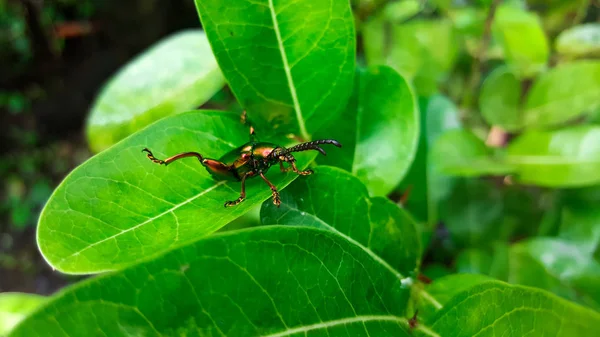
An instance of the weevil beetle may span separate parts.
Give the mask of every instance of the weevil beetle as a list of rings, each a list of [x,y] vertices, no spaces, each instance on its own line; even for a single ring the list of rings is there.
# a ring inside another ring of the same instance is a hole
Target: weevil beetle
[[[250,131],[250,141],[227,153],[218,160],[203,157],[199,152],[186,152],[175,155],[163,160],[156,158],[148,148],[144,148],[142,152],[147,152],[147,157],[155,163],[165,166],[180,159],[188,157],[196,157],[212,176],[216,180],[241,181],[241,191],[238,199],[225,202],[224,207],[236,206],[244,201],[246,196],[245,187],[245,179],[259,176],[267,183],[271,190],[274,204],[279,207],[281,202],[277,188],[266,178],[265,174],[271,166],[279,164],[281,172],[286,172],[290,170],[300,175],[309,175],[314,172],[309,169],[301,171],[296,167],[294,156],[290,153],[311,150],[316,150],[326,156],[326,152],[318,145],[331,144],[341,148],[340,143],[332,139],[317,140],[298,144],[292,147],[288,148],[272,143],[258,141],[253,128],[247,120],[245,111],[242,115],[242,122],[249,125]],[[285,168],[283,163],[288,163],[291,167]]]

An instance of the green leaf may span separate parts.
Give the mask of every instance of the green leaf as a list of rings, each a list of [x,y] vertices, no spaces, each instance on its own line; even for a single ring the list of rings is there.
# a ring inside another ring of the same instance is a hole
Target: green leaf
[[[0,293],[0,336],[4,336],[10,332],[14,327],[28,315],[46,301],[46,298],[38,295],[21,293]]]
[[[561,32],[556,40],[556,49],[558,53],[570,57],[580,57],[590,55],[596,55],[600,54],[600,23],[589,23],[575,26]]]
[[[328,165],[337,166],[351,172],[365,184],[372,195],[385,196],[396,187],[408,170],[416,153],[419,134],[419,114],[415,97],[408,83],[394,70],[386,66],[375,66],[359,72],[356,78],[355,90],[349,104],[341,116],[333,121],[329,127],[318,133],[319,138],[335,138],[343,144],[342,149],[329,152],[327,157],[320,157],[318,162]]]
[[[579,249],[591,255],[596,251],[600,242],[600,210],[595,207],[566,207],[562,213],[562,221],[559,234],[559,237],[576,244]]]
[[[393,26],[392,31],[390,50],[387,59],[387,64],[398,70],[404,76],[413,81],[416,91],[419,95],[428,96],[437,92],[438,85],[453,67],[458,55],[458,45],[452,24],[449,20],[417,20]]]
[[[552,131],[529,131],[519,137],[509,144],[505,161],[515,167],[517,175],[516,179],[522,183],[553,187],[573,187],[590,185],[600,182],[600,126],[583,125]]]
[[[507,64],[512,71],[522,77],[530,77],[546,69],[546,65],[549,55],[549,50],[548,41],[540,21],[537,15],[509,5],[502,5],[497,8],[492,26],[495,38],[499,41],[503,48]]]
[[[477,274],[453,274],[451,275],[445,276],[433,281],[431,284],[426,287],[427,292],[437,299],[440,304],[444,306],[456,295],[484,282],[494,280],[488,276]],[[424,322],[429,323],[438,309],[424,302],[419,304],[419,316]]]
[[[303,0],[288,2],[265,0],[237,2],[234,6],[228,1],[206,1],[196,0],[196,6],[217,60],[234,94],[253,120],[266,122],[272,126],[282,123],[280,130],[297,132],[306,139],[344,107],[351,92],[355,65],[355,49],[356,41],[353,17],[348,0],[325,0],[321,1]]]
[[[486,175],[502,175],[510,173],[514,170],[511,166],[503,163],[493,158],[491,149],[486,146],[484,142],[471,132],[467,130],[452,130],[441,135],[432,148],[430,158],[435,166],[439,168],[444,174],[468,177]]]
[[[510,250],[509,282],[542,288],[553,292],[558,295],[587,305],[597,310],[600,310],[600,265],[589,253],[581,249],[578,244],[554,238],[536,238],[513,245]]]
[[[241,190],[239,182],[215,181],[195,158],[185,159],[165,167],[151,162],[141,150],[146,147],[154,151],[156,157],[161,158],[188,151],[197,151],[207,158],[217,159],[229,151],[248,141],[248,129],[242,125],[238,114],[215,111],[192,111],[162,119],[92,158],[73,171],[54,192],[42,213],[37,233],[40,250],[50,265],[65,273],[90,273],[118,269],[144,258],[190,242],[215,231],[271,196],[271,191],[261,179],[250,179],[247,183],[247,200],[234,208],[224,208],[224,201],[237,199]],[[276,169],[267,175],[280,190],[298,176],[293,173],[282,174]],[[303,168],[314,158],[314,154],[300,157]],[[258,138],[263,137],[257,129]]]
[[[600,71],[600,61],[580,61],[561,65],[540,76],[533,85],[527,97],[523,115],[525,126],[536,127],[548,127],[562,124],[600,107]]]
[[[544,291],[533,288],[509,285],[499,281],[488,281],[472,287],[453,296],[433,318],[430,324],[430,329],[436,332],[441,336],[496,336],[500,335],[513,336],[592,336],[600,334],[600,314],[588,309],[564,300]],[[426,336],[422,332],[417,335]]]
[[[409,291],[396,277],[362,249],[332,232],[312,228],[270,226],[215,235],[188,246],[173,251],[159,258],[119,272],[91,279],[63,291],[43,308],[30,316],[12,332],[11,337],[60,336],[175,336],[184,335],[207,336],[302,336],[307,335],[408,336],[408,322],[405,317]]]
[[[94,103],[87,121],[86,129],[89,145],[94,152],[100,152],[129,135],[153,122],[166,116],[196,108],[208,100],[225,84],[225,80],[210,49],[205,33],[200,30],[187,30],[170,36],[151,47],[126,65],[113,77],[107,82]]]
[[[419,239],[413,221],[407,213],[387,199],[379,197],[369,198],[367,191],[360,181],[343,170],[334,167],[318,166],[314,174],[299,180],[281,193],[281,205],[279,209],[270,203],[264,203],[261,210],[261,218],[264,225],[278,224],[307,226],[331,230],[339,234],[355,244],[374,258],[385,268],[394,272],[406,283],[419,266],[420,250]]]
[[[521,94],[521,83],[513,73],[508,70],[508,67],[503,66],[495,69],[483,82],[479,99],[479,108],[483,117],[488,124],[494,126],[498,126],[508,131],[512,131],[520,128],[521,124],[520,98]]]

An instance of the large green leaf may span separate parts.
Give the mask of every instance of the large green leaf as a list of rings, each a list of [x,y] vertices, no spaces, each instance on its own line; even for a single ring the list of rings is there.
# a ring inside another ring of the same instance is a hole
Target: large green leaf
[[[581,248],[577,243],[551,238],[536,238],[514,244],[510,249],[509,282],[533,286],[549,290],[568,299],[577,301],[592,307],[596,310],[600,310],[600,263],[594,260],[590,253]]]
[[[600,69],[600,61],[580,61],[572,63],[561,65],[540,76],[533,85],[527,97],[525,108],[523,112],[523,121],[526,126],[537,127],[543,127],[559,125],[600,107]]]
[[[10,332],[16,325],[46,301],[46,297],[32,294],[18,293],[0,293],[0,336],[4,336]]]
[[[449,175],[463,176],[500,175],[511,173],[514,169],[510,166],[494,158],[492,154],[492,150],[486,146],[484,142],[471,132],[467,130],[452,130],[445,133],[438,138],[432,148],[430,158],[435,166],[443,173]]]
[[[505,4],[498,7],[492,26],[495,38],[499,41],[503,48],[506,61],[511,70],[523,77],[530,77],[546,69],[549,53],[549,48],[547,39],[540,21],[537,15],[517,7]]]
[[[524,134],[509,144],[506,159],[509,164],[516,168],[517,179],[524,183],[553,187],[571,187],[595,184],[600,182],[600,126],[583,125],[552,131],[530,131]]]
[[[211,51],[205,33],[200,30],[189,30],[169,36],[143,53],[127,64],[106,84],[93,105],[86,127],[89,145],[93,151],[98,152],[112,145],[127,136],[157,120],[166,116],[196,108],[208,100],[225,84],[225,80]]]
[[[487,281],[474,286],[453,296],[435,316],[429,321],[430,329],[442,336],[466,337],[477,336],[574,336],[594,336],[600,334],[600,314],[555,296],[547,292],[533,288],[518,286],[512,286],[499,281]],[[418,336],[427,336],[422,332],[418,332]]]
[[[343,168],[357,176],[367,187],[371,195],[385,196],[402,180],[413,160],[416,152],[420,128],[417,104],[411,86],[394,70],[386,66],[375,66],[359,72],[356,78],[355,90],[349,104],[341,116],[333,121],[329,127],[318,133],[319,138],[335,138],[343,144],[343,149],[332,151],[325,157],[319,158],[318,162]]]
[[[556,40],[556,50],[561,54],[570,57],[579,57],[589,55],[596,55],[600,54],[600,23],[588,23],[569,28],[561,33]]]
[[[333,232],[303,227],[266,226],[253,229],[215,235],[145,263],[116,273],[86,281],[65,290],[44,307],[29,317],[12,332],[11,337],[60,336],[230,336],[336,336],[340,335],[363,336],[409,336],[406,308],[410,290],[402,284],[398,278],[362,249]]]
[[[355,64],[355,39],[354,21],[348,0],[301,0],[288,2],[276,0],[239,1],[208,1],[196,0],[196,5],[216,58],[232,90],[240,103],[257,122],[266,121],[271,125],[282,123],[283,131],[298,132],[305,139],[342,109],[351,93]]]
[[[345,237],[379,261],[385,268],[394,271],[406,284],[419,266],[420,250],[419,241],[414,222],[406,212],[388,200],[380,197],[370,198],[364,185],[357,179],[348,173],[338,168],[323,166],[318,166],[314,174],[291,185],[281,193],[282,205],[278,208],[264,202],[261,211],[261,217],[263,224],[303,225],[331,230]]]
[[[247,200],[234,208],[224,208],[224,201],[237,199],[241,190],[238,182],[215,181],[195,158],[185,159],[165,167],[153,163],[140,151],[147,146],[160,158],[188,151],[197,151],[209,158],[217,159],[227,152],[248,141],[248,129],[242,125],[238,114],[213,111],[192,111],[163,119],[92,158],[73,171],[54,192],[42,213],[38,228],[38,244],[43,255],[54,268],[67,273],[86,273],[117,269],[146,257],[197,239],[213,232],[270,197],[271,191],[259,177],[247,181]],[[294,173],[281,174],[278,169],[268,174],[273,183],[281,189],[297,177]],[[304,168],[315,155],[307,157],[302,155],[301,164]],[[257,130],[258,137],[265,137]]]
[[[490,125],[497,126],[510,131],[518,129],[521,125],[521,111],[520,107],[521,87],[520,81],[517,78],[507,67],[503,66],[495,69],[483,82],[479,99],[479,108],[484,119]]]

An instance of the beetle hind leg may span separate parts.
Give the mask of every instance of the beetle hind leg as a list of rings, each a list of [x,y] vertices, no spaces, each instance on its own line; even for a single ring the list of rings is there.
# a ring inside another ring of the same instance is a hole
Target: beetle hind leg
[[[198,153],[194,152],[187,152],[178,154],[170,157],[164,160],[163,160],[156,158],[153,154],[148,148],[144,148],[141,152],[147,152],[147,156],[151,161],[160,165],[165,165],[165,166],[173,162],[182,158],[191,157],[196,157],[202,163],[204,163],[204,159],[202,155]]]

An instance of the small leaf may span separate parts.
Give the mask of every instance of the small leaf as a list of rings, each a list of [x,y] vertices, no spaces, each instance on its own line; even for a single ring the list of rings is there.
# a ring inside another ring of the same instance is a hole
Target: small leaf
[[[380,197],[369,198],[366,190],[359,180],[342,170],[332,167],[318,166],[314,174],[291,185],[281,193],[282,205],[278,208],[269,203],[264,203],[261,212],[261,218],[264,225],[279,224],[308,226],[331,230],[347,238],[376,259],[387,269],[394,271],[400,279],[407,278],[413,274],[418,266],[420,258],[420,246],[414,223],[407,213],[388,200]]]
[[[552,131],[530,131],[524,134],[509,144],[506,158],[506,162],[516,168],[516,179],[523,183],[552,187],[574,187],[595,184],[600,182],[600,127],[588,125],[583,125]]]
[[[498,126],[506,130],[511,131],[520,128],[521,122],[520,100],[521,92],[521,85],[516,76],[505,67],[497,67],[483,82],[479,99],[479,106],[482,116],[489,125],[494,126]]]
[[[46,298],[38,295],[21,293],[0,293],[0,336],[5,336],[21,321],[25,318],[33,311],[46,302]]]
[[[535,127],[548,127],[562,124],[600,107],[600,69],[600,61],[580,61],[558,66],[540,76],[533,85],[527,97],[523,118],[526,126]]]
[[[155,121],[166,116],[196,108],[208,100],[225,84],[225,80],[210,49],[205,33],[200,30],[188,30],[170,36],[159,42],[127,64],[112,78],[108,82],[97,98],[91,110],[86,129],[89,145],[94,152],[99,152],[138,130]]]
[[[339,118],[333,121],[331,126],[318,133],[319,138],[335,138],[343,144],[342,149],[333,151],[326,157],[320,157],[318,162],[343,168],[353,173],[366,185],[371,195],[385,196],[399,183],[406,173],[415,156],[419,134],[419,118],[414,95],[408,83],[394,70],[386,66],[376,66],[360,72],[356,77],[355,91],[348,106]]]
[[[487,281],[471,287],[453,296],[433,318],[429,327],[441,336],[469,337],[474,336],[496,336],[500,335],[519,336],[592,336],[600,334],[600,314],[570,302],[538,289],[520,286],[514,286],[498,281]],[[424,332],[418,336],[427,336]]]
[[[231,181],[215,181],[195,158],[187,158],[165,167],[151,162],[141,150],[146,147],[154,151],[156,157],[161,158],[188,151],[197,151],[207,158],[218,159],[226,153],[248,141],[248,128],[242,125],[238,114],[215,111],[192,111],[162,119],[89,160],[73,171],[56,190],[43,210],[39,223],[37,236],[40,249],[45,258],[55,268],[66,273],[90,273],[118,269],[142,259],[198,239],[215,231],[271,196],[271,191],[259,177],[247,181],[247,200],[234,208],[224,208],[224,201],[237,199],[240,193],[240,183]],[[278,188],[282,189],[298,176],[294,173],[282,174],[278,170],[267,175]],[[301,166],[305,167],[315,154],[306,156],[301,153]],[[257,129],[258,138],[265,140],[261,134]]]
[[[311,228],[270,226],[215,235],[188,246],[170,252],[154,260],[102,277],[94,278],[65,290],[42,309],[30,316],[14,330],[10,337],[63,336],[178,336],[183,335],[206,336],[298,336],[302,335],[409,336],[406,309],[410,290],[402,285],[392,272],[386,269],[363,250],[333,232]]]
[[[510,173],[514,170],[511,166],[494,159],[492,156],[492,151],[486,146],[484,142],[471,132],[466,130],[452,130],[442,135],[433,146],[431,151],[430,158],[435,166],[439,168],[443,174],[469,177],[473,176],[490,175],[504,175]]]
[[[511,70],[521,77],[530,77],[546,69],[546,65],[549,55],[549,48],[547,39],[540,21],[537,15],[509,5],[500,5],[496,12],[492,27],[495,36],[502,46],[504,51],[506,61]]]
[[[563,55],[571,57],[580,57],[590,55],[596,55],[600,54],[600,23],[588,23],[576,26],[575,26],[561,32],[557,38],[556,43],[556,48],[557,52]]]
[[[509,282],[538,287],[551,291],[558,295],[587,305],[597,310],[600,309],[600,263],[594,260],[592,256],[575,243],[552,238],[536,238],[514,244],[510,250],[510,257]]]
[[[253,120],[274,127],[279,125],[282,132],[298,132],[305,139],[332,118],[344,107],[350,95],[355,66],[355,50],[356,40],[352,12],[348,0],[301,0],[290,2],[262,0],[232,4],[228,1],[209,1],[195,0],[196,6],[217,60],[234,94]]]

